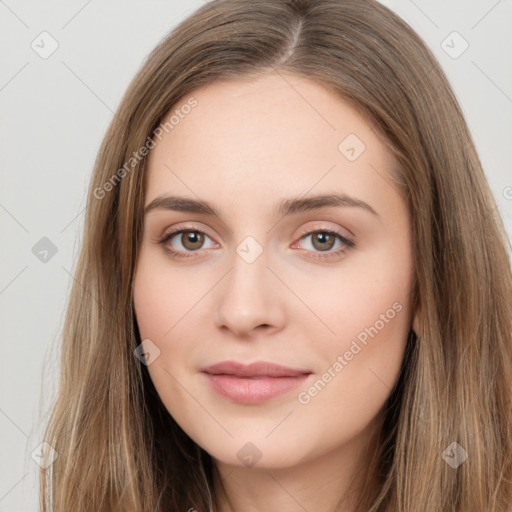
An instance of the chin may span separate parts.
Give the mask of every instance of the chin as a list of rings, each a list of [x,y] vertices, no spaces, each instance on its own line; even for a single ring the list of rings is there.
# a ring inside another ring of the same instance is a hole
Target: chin
[[[193,439],[198,444],[217,461],[230,466],[266,469],[284,469],[297,466],[315,451],[313,446],[306,446],[307,439],[301,439],[297,436],[287,435],[284,439],[277,436],[272,440],[273,432],[269,437],[252,435],[248,430],[246,435],[229,438],[227,435],[220,439]]]

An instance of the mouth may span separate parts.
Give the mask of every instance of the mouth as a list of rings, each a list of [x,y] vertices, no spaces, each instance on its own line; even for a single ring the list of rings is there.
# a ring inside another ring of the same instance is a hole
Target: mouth
[[[254,405],[261,403],[288,392],[300,385],[313,373],[309,370],[296,369],[269,362],[261,362],[248,365],[232,361],[227,361],[205,368],[202,371],[212,389],[220,395],[237,403]]]

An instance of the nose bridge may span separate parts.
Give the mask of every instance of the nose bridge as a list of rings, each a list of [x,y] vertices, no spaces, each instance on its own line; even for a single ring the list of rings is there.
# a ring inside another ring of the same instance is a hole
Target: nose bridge
[[[252,237],[246,237],[236,248],[236,254],[233,254],[232,268],[219,290],[220,295],[216,307],[217,326],[225,326],[237,334],[242,335],[261,325],[272,327],[281,327],[283,320],[283,306],[280,302],[280,295],[277,291],[278,286],[275,277],[267,267],[268,261],[268,254],[260,244]]]

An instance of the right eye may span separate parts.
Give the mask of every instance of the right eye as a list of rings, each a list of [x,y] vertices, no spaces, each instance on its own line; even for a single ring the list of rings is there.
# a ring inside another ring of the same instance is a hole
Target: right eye
[[[195,229],[178,229],[163,236],[159,243],[169,252],[175,257],[179,258],[196,257],[186,254],[192,252],[196,252],[203,248],[206,239],[211,240],[209,236],[201,230]]]

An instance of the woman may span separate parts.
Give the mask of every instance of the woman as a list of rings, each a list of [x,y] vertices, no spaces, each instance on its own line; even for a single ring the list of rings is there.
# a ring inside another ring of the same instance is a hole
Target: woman
[[[505,233],[461,110],[438,63],[418,36],[392,12],[374,1],[296,0],[214,0],[198,10],[157,46],[131,84],[104,139],[91,182],[83,244],[66,320],[60,390],[45,437],[59,455],[41,477],[43,510],[147,511],[272,510],[423,512],[427,510],[510,512],[512,501],[512,280]]]

